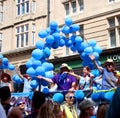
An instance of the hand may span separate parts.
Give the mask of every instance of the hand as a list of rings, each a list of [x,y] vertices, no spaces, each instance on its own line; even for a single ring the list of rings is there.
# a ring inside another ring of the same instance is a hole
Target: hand
[[[91,54],[90,53],[89,57],[91,60],[95,60],[95,56]]]
[[[40,75],[35,77],[39,78],[37,79],[43,79],[43,76]]]

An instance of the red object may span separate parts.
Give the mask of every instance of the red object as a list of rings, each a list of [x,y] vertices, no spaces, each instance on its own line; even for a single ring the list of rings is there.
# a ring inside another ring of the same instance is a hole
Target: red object
[[[11,80],[11,76],[7,73],[3,73],[1,76],[1,80],[4,80],[5,77],[7,77],[7,82],[10,82]]]

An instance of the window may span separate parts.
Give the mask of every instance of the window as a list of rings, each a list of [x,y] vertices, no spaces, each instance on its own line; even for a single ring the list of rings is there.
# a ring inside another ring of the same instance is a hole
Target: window
[[[4,21],[3,20],[3,4],[1,4],[0,7],[0,22]]]
[[[110,47],[115,47],[120,45],[120,16],[115,16],[113,17],[108,19],[108,22],[109,26],[108,31],[110,38]]]
[[[114,2],[116,0],[109,0],[109,2]]]
[[[70,14],[69,7],[69,3],[67,3],[66,2],[65,7],[66,16]]]
[[[29,25],[27,24],[25,25],[23,25],[16,28],[16,47],[18,48],[19,47],[23,47],[28,45],[28,37],[29,39],[28,34],[29,29],[28,31],[29,28]]]
[[[18,16],[21,15],[29,13],[29,0],[17,0],[16,11],[17,9],[17,14]]]
[[[2,50],[2,33],[0,33],[0,53]]]
[[[73,1],[72,4],[72,12],[75,13],[76,11],[76,1]]]
[[[36,2],[34,1],[32,1],[32,13],[35,13],[36,9]]]
[[[32,24],[32,43],[34,46],[35,42],[35,24]]]
[[[80,9],[78,10],[83,11],[84,9],[84,5],[83,0],[78,0],[79,6]]]

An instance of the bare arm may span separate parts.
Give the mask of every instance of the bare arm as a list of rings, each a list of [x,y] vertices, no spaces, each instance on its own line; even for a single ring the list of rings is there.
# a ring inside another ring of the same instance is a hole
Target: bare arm
[[[35,76],[39,79],[42,79],[50,83],[55,83],[52,81],[53,80],[48,78],[38,75],[40,76]]]
[[[90,58],[93,62],[98,70],[102,73],[103,68],[98,65],[95,59],[95,56],[93,55],[89,55]]]
[[[24,76],[21,74],[20,70],[19,70],[15,68],[16,75],[17,73],[19,77],[24,80]]]

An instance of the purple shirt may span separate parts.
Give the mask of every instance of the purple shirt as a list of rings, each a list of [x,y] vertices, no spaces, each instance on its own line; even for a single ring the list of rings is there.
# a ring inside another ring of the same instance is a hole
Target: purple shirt
[[[56,89],[61,90],[68,90],[72,87],[72,83],[75,82],[76,82],[76,78],[75,77],[71,75],[67,75],[67,77],[62,81],[60,81],[60,75],[62,74],[56,74],[52,79],[52,81],[58,85],[58,88]]]

